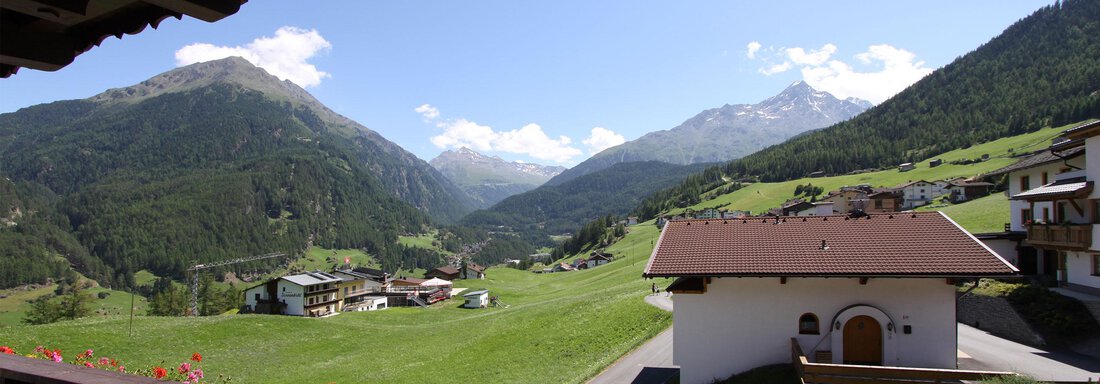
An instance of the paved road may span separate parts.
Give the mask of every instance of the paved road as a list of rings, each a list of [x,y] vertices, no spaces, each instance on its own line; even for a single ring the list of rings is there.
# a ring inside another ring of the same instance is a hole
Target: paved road
[[[679,368],[672,363],[673,341],[673,328],[670,327],[612,365],[588,382],[590,384],[618,384],[622,383],[643,384],[656,384],[663,383],[679,372]],[[650,304],[667,311],[672,311],[673,307],[671,298],[662,294],[658,296],[646,296],[645,301]]]
[[[958,348],[962,352],[958,361],[959,369],[1003,371],[1010,371],[1028,375],[1040,380],[1051,381],[1085,381],[1090,378],[1094,381],[1100,380],[1100,361],[1089,357],[1071,352],[1053,351],[1045,351],[994,336],[988,333],[964,324],[958,324]]]

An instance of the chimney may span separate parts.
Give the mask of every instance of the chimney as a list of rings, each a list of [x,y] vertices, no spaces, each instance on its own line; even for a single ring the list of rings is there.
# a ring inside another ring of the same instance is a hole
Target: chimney
[[[815,211],[814,215],[819,216],[823,216],[832,215],[833,213],[834,202],[828,201],[819,202],[815,203]]]

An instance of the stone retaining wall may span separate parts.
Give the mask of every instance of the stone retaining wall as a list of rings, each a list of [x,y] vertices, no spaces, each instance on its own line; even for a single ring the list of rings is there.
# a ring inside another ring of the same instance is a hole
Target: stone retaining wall
[[[1045,342],[1040,335],[1033,331],[1027,323],[1011,306],[1005,298],[999,297],[993,297],[970,294],[962,297],[957,303],[957,321],[1011,340],[1030,345],[1044,345]]]

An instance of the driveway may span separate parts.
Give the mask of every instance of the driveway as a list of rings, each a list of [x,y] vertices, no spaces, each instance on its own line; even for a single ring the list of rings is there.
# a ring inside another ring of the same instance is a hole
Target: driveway
[[[1094,381],[1100,381],[1100,362],[1096,359],[1069,351],[1039,349],[997,337],[986,332],[960,323],[958,327],[958,348],[960,352],[958,361],[959,369],[1016,372],[1030,376],[1042,381],[1065,381],[1084,382],[1090,378]]]
[[[673,326],[669,328],[648,341],[635,350],[614,363],[587,383],[592,384],[617,384],[621,383],[644,384],[660,384],[679,374],[679,368],[672,363],[673,341]],[[671,297],[661,294],[657,296],[650,295],[645,297],[645,302],[667,311],[672,311],[673,307]]]

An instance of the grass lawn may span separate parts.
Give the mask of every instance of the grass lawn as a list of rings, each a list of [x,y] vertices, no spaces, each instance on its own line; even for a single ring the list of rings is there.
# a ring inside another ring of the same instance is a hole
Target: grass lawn
[[[944,207],[929,206],[916,209],[918,211],[941,211],[969,232],[974,233],[981,233],[1000,232],[1004,231],[1004,224],[1010,222],[1010,213],[1008,200],[1004,193],[995,193],[985,197],[960,204],[951,205]]]
[[[581,383],[671,324],[670,314],[643,303],[651,283],[640,278],[645,262],[618,255],[648,255],[658,232],[651,222],[633,227],[626,238],[608,249],[618,260],[600,267],[577,272],[540,274],[506,268],[489,268],[486,280],[458,281],[457,287],[487,288],[511,308],[462,309],[458,298],[426,308],[393,308],[377,312],[344,313],[324,320],[266,315],[227,315],[199,318],[138,317],[134,324],[134,338],[127,338],[125,316],[105,316],[40,326],[19,326],[0,328],[0,344],[14,347],[17,352],[31,351],[37,344],[62,349],[70,359],[72,352],[94,347],[96,355],[122,359],[129,367],[140,368],[160,363],[182,361],[195,352],[202,352],[207,373],[231,375],[236,382],[383,382],[392,383],[528,382]]]
[[[1052,138],[1076,124],[1054,128],[1047,128],[1031,133],[1000,139],[966,148],[952,151],[933,157],[944,160],[944,164],[938,167],[930,168],[927,160],[915,163],[916,169],[906,172],[900,172],[895,169],[852,175],[816,178],[805,178],[775,183],[757,183],[749,185],[740,190],[705,201],[690,207],[696,210],[720,207],[737,210],[748,210],[755,214],[762,213],[768,209],[778,207],[786,200],[792,198],[796,186],[810,183],[823,187],[826,192],[845,186],[868,184],[875,187],[897,185],[913,180],[923,180],[932,181],[955,177],[967,177],[992,171],[1014,163],[1019,159],[1012,158],[1012,154],[1028,152],[1048,147]],[[953,160],[977,158],[984,154],[990,155],[990,159],[979,163],[964,165],[948,164]],[[685,209],[677,209],[669,212],[676,215]]]

